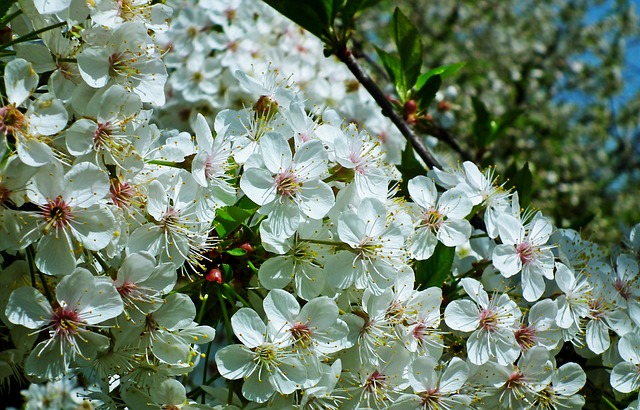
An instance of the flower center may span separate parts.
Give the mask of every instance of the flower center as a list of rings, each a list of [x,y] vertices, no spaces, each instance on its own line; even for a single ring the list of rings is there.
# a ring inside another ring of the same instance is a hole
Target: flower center
[[[427,326],[423,323],[418,323],[420,324],[416,325],[412,332],[414,338],[421,342],[425,339],[428,334]]]
[[[254,351],[256,355],[254,359],[262,364],[269,364],[276,360],[276,350],[272,344],[264,344],[256,347]]]
[[[1,205],[8,201],[11,194],[11,189],[10,191],[7,187],[0,183],[0,205]]]
[[[79,324],[81,323],[77,312],[61,306],[60,306],[54,311],[53,320],[53,328],[57,335],[64,337],[77,333],[77,329]]]
[[[111,124],[108,122],[103,124],[99,124],[94,134],[93,141],[94,149],[98,150],[107,143],[111,136],[111,132],[110,128]]]
[[[302,348],[305,348],[309,346],[311,341],[311,331],[308,325],[300,322],[296,322],[291,326],[290,331],[295,342],[297,344],[301,345]]]
[[[59,229],[68,226],[73,219],[71,209],[59,195],[55,200],[49,200],[47,204],[41,207],[40,215],[45,219],[46,223],[45,227],[43,229],[43,233],[47,234],[52,227],[57,231]]]
[[[127,183],[121,181],[117,179],[111,179],[110,184],[110,194],[112,203],[120,208],[126,208],[131,205],[133,196],[135,195],[135,191],[134,187]]]
[[[18,108],[13,105],[10,105],[0,108],[0,132],[13,135],[16,131],[21,129],[26,123],[26,118],[22,112],[20,112]]]
[[[624,300],[628,300],[631,298],[630,283],[619,278],[617,278],[614,283],[614,286],[617,291]]]
[[[295,175],[290,171],[285,171],[277,175],[275,181],[276,187],[276,191],[281,195],[286,197],[290,197],[299,192],[302,183],[296,181]]]
[[[525,375],[518,371],[514,371],[509,377],[505,383],[505,387],[508,389],[515,389],[524,384],[523,381],[524,383]]]
[[[383,390],[385,384],[386,376],[380,373],[376,370],[368,377],[365,386],[365,390],[372,392],[377,392]]]
[[[424,226],[431,230],[435,230],[439,229],[442,224],[444,220],[444,215],[440,213],[437,209],[429,209],[423,213],[422,222]]]
[[[514,334],[517,342],[523,351],[525,351],[535,345],[536,335],[536,331],[532,328],[523,324],[516,330]]]
[[[516,245],[516,251],[518,254],[521,261],[524,265],[528,264],[534,260],[534,248],[530,243],[524,242]]]
[[[426,409],[440,409],[439,405],[441,402],[441,395],[438,388],[433,388],[428,390],[421,393],[420,394],[421,399],[422,407]]]
[[[498,323],[498,318],[496,313],[489,309],[483,309],[480,313],[480,328],[481,328],[489,332],[496,330]]]

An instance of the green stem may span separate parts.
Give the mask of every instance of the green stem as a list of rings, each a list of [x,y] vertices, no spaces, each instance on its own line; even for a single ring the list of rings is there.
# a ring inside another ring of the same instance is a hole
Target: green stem
[[[233,344],[232,333],[233,335],[233,330],[230,322],[230,318],[228,314],[228,310],[227,310],[225,301],[221,293],[217,290],[217,295],[221,308],[223,316],[223,320],[225,325],[225,332],[228,345]]]
[[[200,309],[196,318],[196,321],[199,325],[201,322],[205,312],[206,303],[207,303],[209,295],[205,294],[201,296],[202,305],[201,303],[200,308]]]
[[[300,239],[301,242],[305,242],[322,245],[326,245],[333,246],[339,248],[350,250],[352,249],[349,245],[342,242],[330,241],[326,240],[308,239]]]
[[[0,50],[3,50],[13,45],[30,40],[42,33],[47,31],[67,25],[67,21],[63,21],[43,28],[32,32],[23,36],[17,38],[7,43],[0,46]]]
[[[617,410],[618,410],[617,406],[614,405],[606,396],[602,395],[601,397],[607,405],[608,404],[612,409]]]
[[[40,280],[42,284],[45,295],[47,299],[52,304],[54,300],[49,289],[47,285],[45,276],[35,265],[35,253],[31,245],[26,250],[28,262],[31,274],[32,285],[35,289],[35,272],[37,272]]]
[[[207,377],[208,363],[211,347],[213,343],[211,342],[207,344],[206,356],[206,361],[204,364],[203,368],[202,385],[206,385],[207,381],[206,379]],[[203,389],[202,393],[201,402],[203,405],[204,403],[206,398],[206,394]]]
[[[22,14],[22,9],[18,9],[18,10],[10,14],[5,15],[1,20],[0,18],[0,28],[1,28],[5,27],[8,23],[16,17]]]
[[[237,293],[233,287],[226,283],[223,286],[224,288],[230,292],[233,296],[247,307],[251,307],[251,304],[248,302]]]
[[[182,164],[168,161],[156,160],[147,160],[146,163],[151,164],[163,166],[166,166],[178,168],[182,168]]]

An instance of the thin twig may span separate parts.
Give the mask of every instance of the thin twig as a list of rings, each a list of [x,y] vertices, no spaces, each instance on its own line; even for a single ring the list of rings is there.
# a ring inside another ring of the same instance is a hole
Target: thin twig
[[[472,156],[461,147],[456,140],[456,138],[446,129],[436,124],[431,124],[422,127],[422,129],[425,133],[429,134],[448,145],[465,161],[473,161]]]
[[[430,169],[436,167],[443,168],[402,117],[396,113],[392,105],[382,91],[366,72],[347,48],[343,48],[335,53],[338,58],[344,63],[374,99],[382,110],[383,114],[391,119],[391,120],[401,133],[411,144],[420,157]]]

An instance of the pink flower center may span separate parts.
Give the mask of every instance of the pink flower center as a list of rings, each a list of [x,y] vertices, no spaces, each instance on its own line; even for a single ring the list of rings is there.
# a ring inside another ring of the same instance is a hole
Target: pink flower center
[[[423,408],[428,409],[440,409],[439,405],[441,402],[441,395],[438,388],[432,388],[420,393],[421,400]]]
[[[60,196],[53,200],[49,200],[47,204],[41,207],[40,216],[44,218],[46,222],[46,225],[43,230],[44,234],[47,234],[52,227],[57,231],[57,230],[68,226],[73,219],[71,208],[66,203]]]
[[[110,126],[112,125],[108,122],[103,124],[99,124],[94,134],[93,141],[94,149],[99,150],[107,141],[110,138],[111,132]]]
[[[365,389],[370,392],[378,391],[384,388],[385,381],[387,377],[380,373],[376,369],[367,379],[365,385]]]
[[[286,197],[290,197],[296,194],[300,189],[302,183],[297,181],[293,172],[289,171],[285,171],[277,175],[275,181],[276,187],[276,191],[281,195]]]
[[[516,389],[523,384],[525,377],[522,373],[518,371],[514,371],[509,377],[505,383],[505,387],[508,389]]]
[[[423,341],[426,337],[428,333],[427,329],[428,329],[426,325],[423,323],[418,323],[420,324],[416,325],[412,332],[413,337],[419,341]]]
[[[533,246],[526,242],[516,245],[516,250],[522,263],[525,265],[530,263],[534,260],[535,254],[535,250]]]
[[[17,131],[24,127],[26,123],[26,118],[22,112],[18,108],[13,105],[10,105],[0,108],[0,133],[9,134],[13,135]]]
[[[296,322],[291,326],[290,331],[295,342],[295,343],[299,344],[304,348],[309,347],[311,340],[311,330],[307,324],[299,322]]]
[[[59,306],[54,312],[53,319],[53,328],[56,334],[62,337],[66,337],[73,334],[77,333],[77,328],[81,323],[79,316],[77,312],[66,307]]]
[[[486,308],[488,309],[483,309],[480,313],[480,327],[486,331],[491,332],[497,329],[498,323],[498,319],[497,314],[490,309]]]
[[[516,330],[514,334],[517,342],[523,351],[527,350],[535,345],[536,337],[536,331],[532,328],[523,324]]]
[[[110,184],[110,194],[113,204],[121,208],[125,208],[131,205],[132,199],[135,194],[135,188],[126,182],[122,182],[117,179],[111,179]]]

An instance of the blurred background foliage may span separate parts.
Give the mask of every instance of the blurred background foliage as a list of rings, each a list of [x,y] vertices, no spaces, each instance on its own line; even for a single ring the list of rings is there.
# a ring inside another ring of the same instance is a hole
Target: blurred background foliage
[[[640,112],[640,29],[638,25],[636,1],[550,0],[477,0],[435,2],[430,0],[383,0],[357,19],[354,40],[357,55],[373,66],[370,71],[391,95],[393,89],[381,68],[377,66],[373,45],[392,50],[388,27],[396,5],[418,28],[424,48],[423,71],[443,65],[466,62],[462,69],[444,82],[438,99],[432,105],[426,117],[430,124],[454,137],[464,150],[482,166],[495,165],[504,180],[528,163],[532,174],[532,205],[554,219],[557,227],[580,229],[586,237],[607,246],[621,239],[628,227],[640,221]],[[487,148],[479,147],[473,133],[479,119],[487,121],[509,118],[509,126]],[[449,164],[461,161],[461,157],[441,142],[436,150],[439,160]]]

